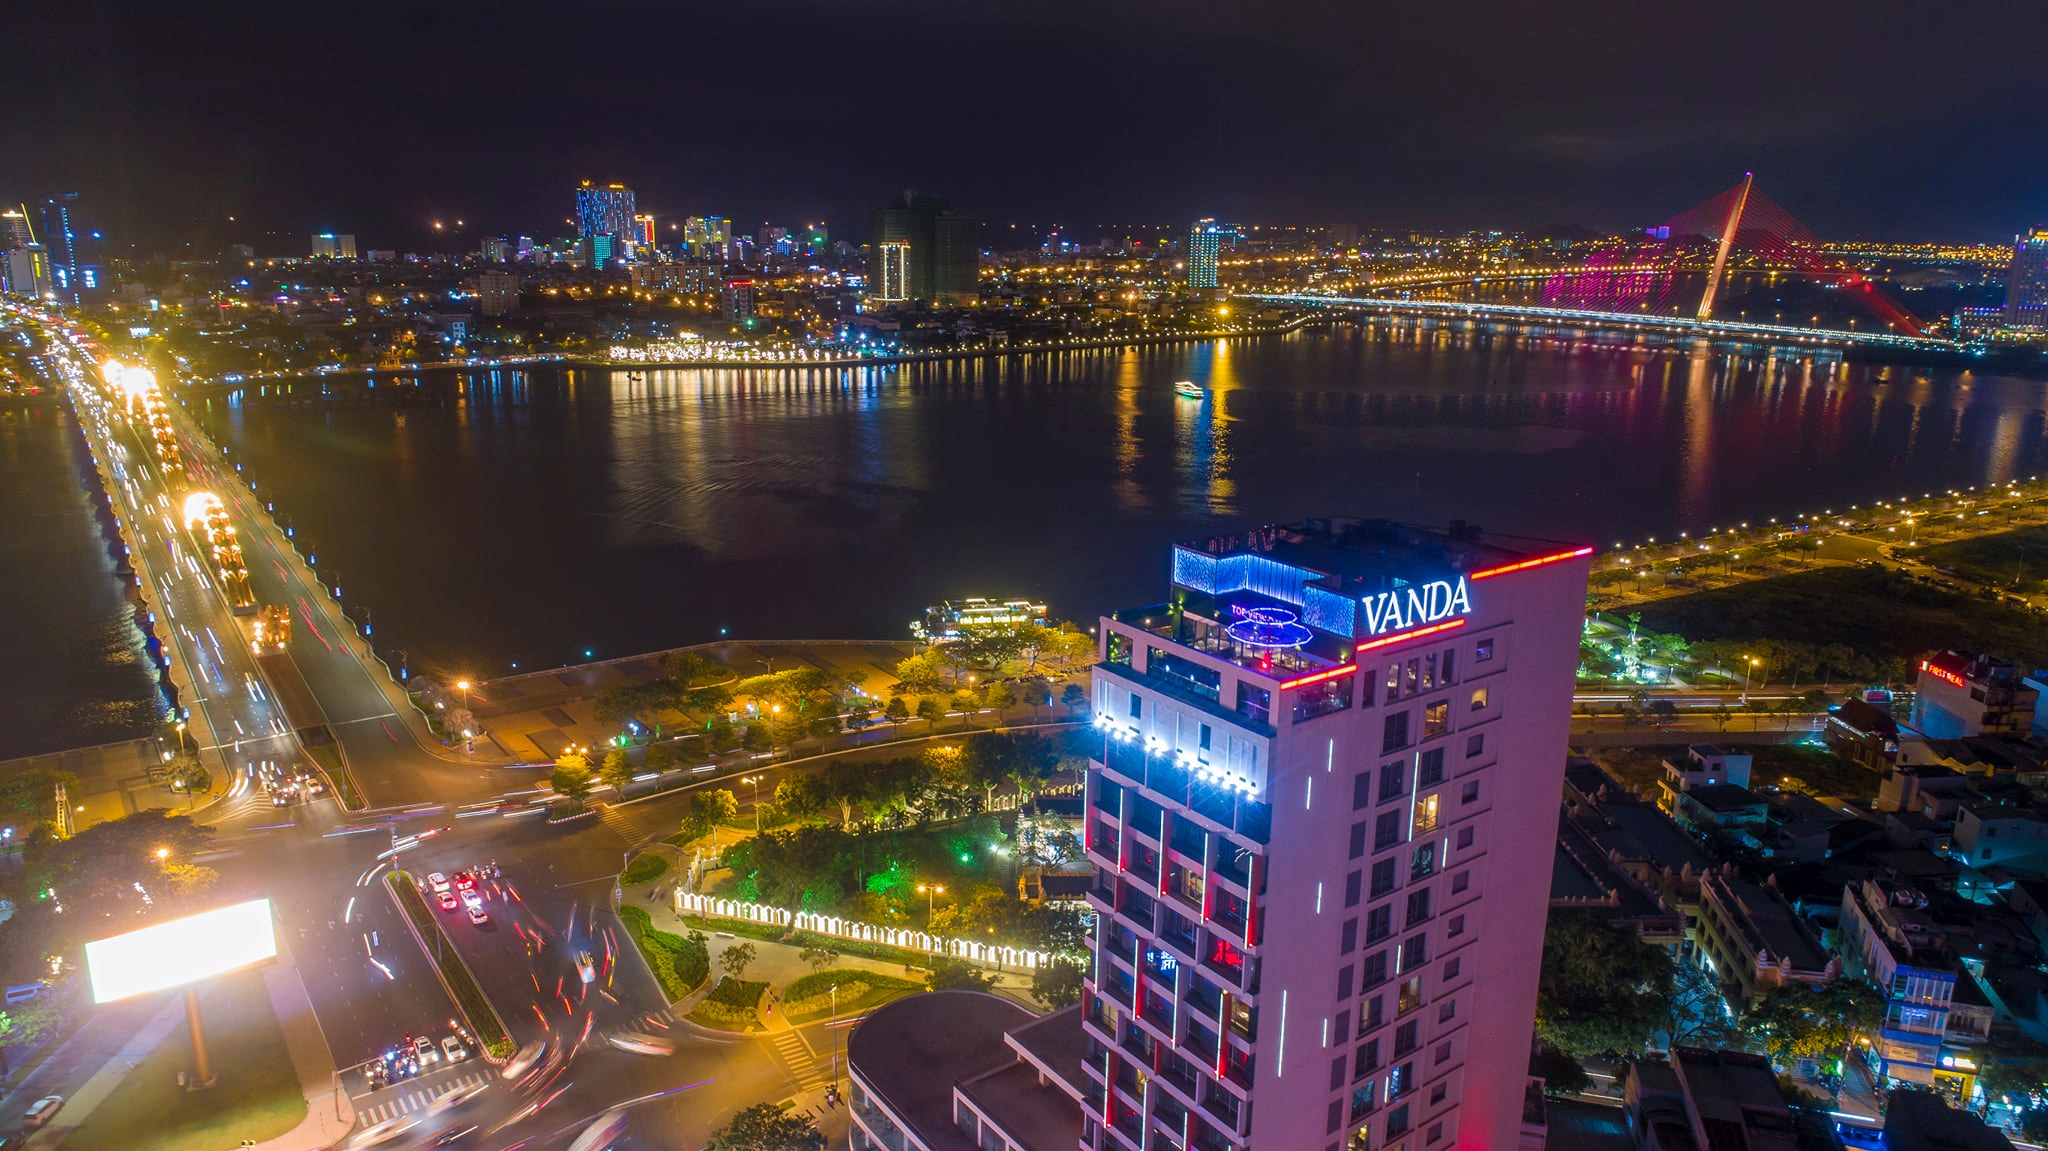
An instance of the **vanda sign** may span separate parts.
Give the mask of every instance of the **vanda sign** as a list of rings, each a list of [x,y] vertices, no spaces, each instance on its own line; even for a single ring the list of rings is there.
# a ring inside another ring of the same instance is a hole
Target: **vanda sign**
[[[1471,609],[1467,580],[1461,576],[1454,581],[1438,580],[1384,592],[1360,599],[1366,625],[1365,635],[1376,636],[1440,622],[1454,616],[1470,615]]]

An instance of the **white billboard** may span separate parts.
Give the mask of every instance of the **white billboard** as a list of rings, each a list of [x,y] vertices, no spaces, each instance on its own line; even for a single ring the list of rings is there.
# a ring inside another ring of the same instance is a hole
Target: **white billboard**
[[[86,944],[85,956],[95,1003],[102,1004],[145,993],[181,986],[272,960],[278,952],[270,900],[258,899],[166,922]]]

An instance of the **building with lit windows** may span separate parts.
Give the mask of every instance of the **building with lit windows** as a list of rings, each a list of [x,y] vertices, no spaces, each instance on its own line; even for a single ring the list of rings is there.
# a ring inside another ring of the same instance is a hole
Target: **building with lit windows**
[[[316,259],[357,259],[356,237],[352,234],[321,233],[311,237],[310,257]]]
[[[634,229],[632,233],[635,243],[650,251],[656,246],[657,237],[655,216],[647,214],[639,214],[634,217]]]
[[[622,184],[595,185],[591,180],[580,181],[576,196],[578,229],[578,238],[589,239],[602,235],[610,235],[621,241],[630,241],[635,235],[635,198],[632,189]]]
[[[51,287],[45,298],[51,295],[61,304],[78,304],[81,290],[91,286],[80,258],[76,216],[80,196],[76,193],[63,193],[43,200],[39,204],[40,224],[37,233],[46,255],[46,265]]]
[[[1190,230],[1187,251],[1186,269],[1188,287],[1198,289],[1213,289],[1219,287],[1218,268],[1221,240],[1224,230],[1213,218],[1205,218],[1196,222]]]
[[[1089,1037],[1083,1147],[1361,1151],[1515,1147],[1522,1137],[1534,1011],[1590,548],[1485,535],[1460,522],[1441,532],[1376,520],[1312,519],[1174,546],[1168,600],[1104,618],[1091,698],[1101,739],[1087,771],[1084,843],[1100,877],[1087,898],[1098,914],[1082,1012]]]
[[[1919,661],[1910,724],[1928,739],[1954,739],[1988,735],[2026,736],[2031,731],[2040,695],[2021,670],[2010,663],[1980,654],[1943,650]]]
[[[872,284],[872,298],[882,302],[901,302],[910,299],[907,277],[910,253],[909,243],[900,241],[886,241],[877,245],[877,261]]]
[[[2025,333],[2048,333],[2048,228],[2035,228],[2026,235],[2017,238],[2008,271],[2004,326],[2008,330]]]
[[[974,304],[979,294],[979,221],[948,210],[942,200],[907,195],[872,215],[870,243],[884,265],[891,258],[883,253],[893,245],[896,252],[894,270],[880,269],[870,278],[879,285],[887,275],[900,275],[900,281],[891,280],[889,290],[900,294],[881,296],[888,300],[914,300],[943,305]]]

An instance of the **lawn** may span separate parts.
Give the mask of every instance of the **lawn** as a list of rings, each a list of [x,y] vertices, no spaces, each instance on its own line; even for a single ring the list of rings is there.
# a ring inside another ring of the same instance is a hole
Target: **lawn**
[[[627,886],[651,883],[659,879],[669,871],[671,864],[665,856],[649,852],[636,856],[622,874],[620,882]]]
[[[1753,754],[1751,785],[1754,790],[1777,786],[1818,795],[1848,797],[1875,797],[1881,777],[1822,748],[1797,744],[1730,745],[1727,750]],[[1683,744],[1598,748],[1586,753],[1633,792],[1655,794],[1657,781],[1663,777],[1662,759],[1682,760],[1686,750]],[[1703,737],[1701,742],[1711,742],[1711,737]]]
[[[2035,526],[1978,538],[1934,545],[1922,549],[1918,557],[1922,562],[1938,568],[1951,570],[1969,579],[2014,591],[2032,594],[2048,593],[2048,527]]]
[[[191,1070],[189,1029],[181,1022],[65,1140],[64,1146],[75,1151],[214,1151],[237,1146],[242,1140],[266,1141],[294,1129],[307,1114],[306,1103],[263,982],[261,971],[238,974],[215,982],[201,991],[202,1016],[217,1087],[189,1094],[177,1085],[178,1073]]]
[[[862,990],[857,994],[841,993],[835,1002],[840,1015],[855,1014],[904,996],[926,990],[923,984],[862,969],[841,968],[808,975],[793,981],[783,989],[781,997],[786,1019],[793,1024],[807,1023],[832,1015],[834,1003],[828,989],[835,984],[847,989],[857,985]]]
[[[1859,568],[1830,568],[1753,582],[1734,588],[1703,592],[1645,605],[1641,610],[1644,626],[1698,640],[1744,641],[1770,639],[1813,645],[1845,644],[1877,660],[1888,661],[1902,675],[1912,661],[1929,652],[1949,647],[1991,653],[2029,667],[2048,664],[2048,631],[2039,615],[2021,607],[1933,587],[1890,571]]]
[[[683,998],[696,989],[708,977],[709,961],[706,945],[686,937],[654,928],[648,910],[635,906],[626,906],[619,909],[619,917],[670,1001]]]

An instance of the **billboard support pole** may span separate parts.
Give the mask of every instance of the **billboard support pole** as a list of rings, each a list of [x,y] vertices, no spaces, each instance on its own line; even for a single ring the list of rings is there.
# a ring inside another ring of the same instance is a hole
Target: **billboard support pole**
[[[208,1056],[196,985],[188,985],[184,993],[195,1066],[195,1075],[191,1089],[204,1089],[214,1085],[215,1077],[211,1069]]]

